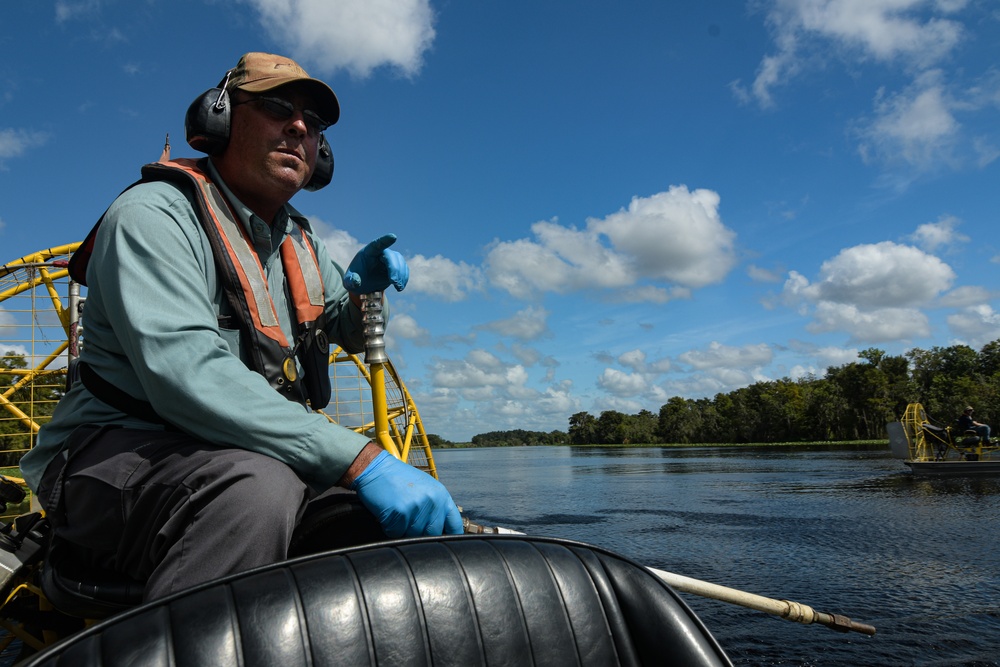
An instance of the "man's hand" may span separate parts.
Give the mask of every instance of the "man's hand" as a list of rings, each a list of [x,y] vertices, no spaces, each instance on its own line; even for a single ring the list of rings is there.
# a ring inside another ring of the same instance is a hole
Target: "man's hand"
[[[354,480],[350,488],[356,492],[363,505],[378,518],[384,532],[391,538],[463,533],[462,518],[456,505],[445,487],[434,478],[382,451]]]
[[[395,234],[388,234],[374,240],[364,247],[353,259],[344,275],[343,284],[348,291],[356,294],[385,291],[392,284],[397,291],[403,291],[409,279],[409,269],[402,254],[388,248],[397,240]]]

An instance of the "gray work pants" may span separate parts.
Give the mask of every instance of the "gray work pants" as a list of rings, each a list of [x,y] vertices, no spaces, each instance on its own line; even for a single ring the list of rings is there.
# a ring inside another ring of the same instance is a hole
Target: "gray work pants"
[[[71,436],[66,454],[55,459],[44,475],[37,493],[59,537],[88,553],[94,563],[146,583],[145,600],[151,600],[227,574],[285,560],[293,531],[303,513],[310,490],[288,466],[268,456],[245,450],[219,447],[179,432],[110,428],[82,427]]]

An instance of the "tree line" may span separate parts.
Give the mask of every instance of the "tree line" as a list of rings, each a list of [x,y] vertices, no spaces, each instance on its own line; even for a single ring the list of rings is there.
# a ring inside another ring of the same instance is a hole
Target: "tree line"
[[[609,409],[596,416],[582,411],[569,417],[568,432],[495,431],[473,437],[472,446],[506,446],[532,444],[680,444],[713,443],[717,444],[886,440],[886,423],[900,419],[908,403],[921,402],[931,417],[943,426],[955,420],[967,404],[975,407],[974,419],[1000,429],[1000,338],[983,346],[978,352],[967,345],[913,349],[895,357],[876,347],[860,351],[858,361],[827,369],[825,376],[763,381],[712,398],[690,399],[672,396],[656,413],[644,409],[633,415]]]
[[[898,420],[909,402],[920,402],[941,425],[952,422],[968,404],[975,408],[975,419],[1000,429],[1000,338],[983,346],[979,351],[964,345],[911,350],[896,357],[874,347],[860,351],[858,361],[827,369],[825,376],[760,382],[710,398],[692,399],[673,396],[655,413],[644,409],[633,415],[609,409],[596,416],[584,411],[569,416],[568,431],[539,432],[524,430],[494,431],[473,436],[472,447],[581,444],[656,444],[804,442],[881,440],[886,438],[885,423]],[[0,450],[8,450],[9,455],[0,454],[0,465],[14,463],[29,442],[22,425],[11,413],[0,410]],[[13,405],[32,403],[47,418],[62,392],[55,386],[23,386],[8,397]],[[0,391],[9,390],[26,364],[23,357],[9,352],[0,359],[0,376],[10,377],[8,386],[0,382]],[[456,444],[431,433],[428,437],[432,448],[447,448]]]

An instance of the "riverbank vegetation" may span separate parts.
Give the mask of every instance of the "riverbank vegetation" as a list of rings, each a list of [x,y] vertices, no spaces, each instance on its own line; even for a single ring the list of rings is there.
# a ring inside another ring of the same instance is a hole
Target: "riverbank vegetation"
[[[540,432],[524,430],[494,431],[475,435],[469,443],[452,443],[436,435],[429,435],[432,448],[549,445],[588,445],[752,444],[886,440],[885,423],[898,420],[908,403],[921,402],[931,417],[944,425],[955,419],[966,405],[974,406],[976,420],[1000,429],[1000,338],[977,351],[966,345],[911,350],[896,357],[874,347],[860,351],[858,361],[827,369],[824,375],[764,381],[710,398],[691,399],[673,396],[655,413],[645,409],[633,414],[608,409],[597,415],[582,411],[568,417],[567,431]],[[14,408],[29,406],[46,421],[61,392],[59,387],[45,385],[17,386],[20,371],[26,367],[24,357],[10,352],[0,359],[0,373],[11,378],[5,390]],[[9,409],[0,413],[0,465],[14,465],[29,443],[20,420]]]
[[[434,436],[441,446],[485,447],[535,445],[745,444],[886,441],[885,424],[899,419],[908,403],[921,402],[932,419],[944,426],[954,421],[967,404],[975,408],[975,419],[1000,428],[1000,339],[977,351],[965,345],[912,350],[895,357],[875,347],[860,351],[858,361],[827,369],[825,375],[764,381],[711,398],[691,399],[671,397],[656,414],[646,409],[632,415],[609,409],[596,416],[582,411],[569,417],[567,432],[497,431],[474,436],[471,443],[455,444]]]

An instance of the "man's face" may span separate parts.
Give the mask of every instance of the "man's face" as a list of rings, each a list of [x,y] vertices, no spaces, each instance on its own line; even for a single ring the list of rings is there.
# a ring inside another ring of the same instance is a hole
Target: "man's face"
[[[237,90],[233,92],[230,142],[224,152],[213,160],[227,184],[244,204],[269,221],[274,209],[284,204],[309,181],[315,166],[320,132],[302,112],[318,108],[313,98],[294,84],[256,95]],[[293,109],[288,117],[281,117],[289,112],[273,100],[282,100],[292,105]],[[262,98],[272,98],[268,103]]]

